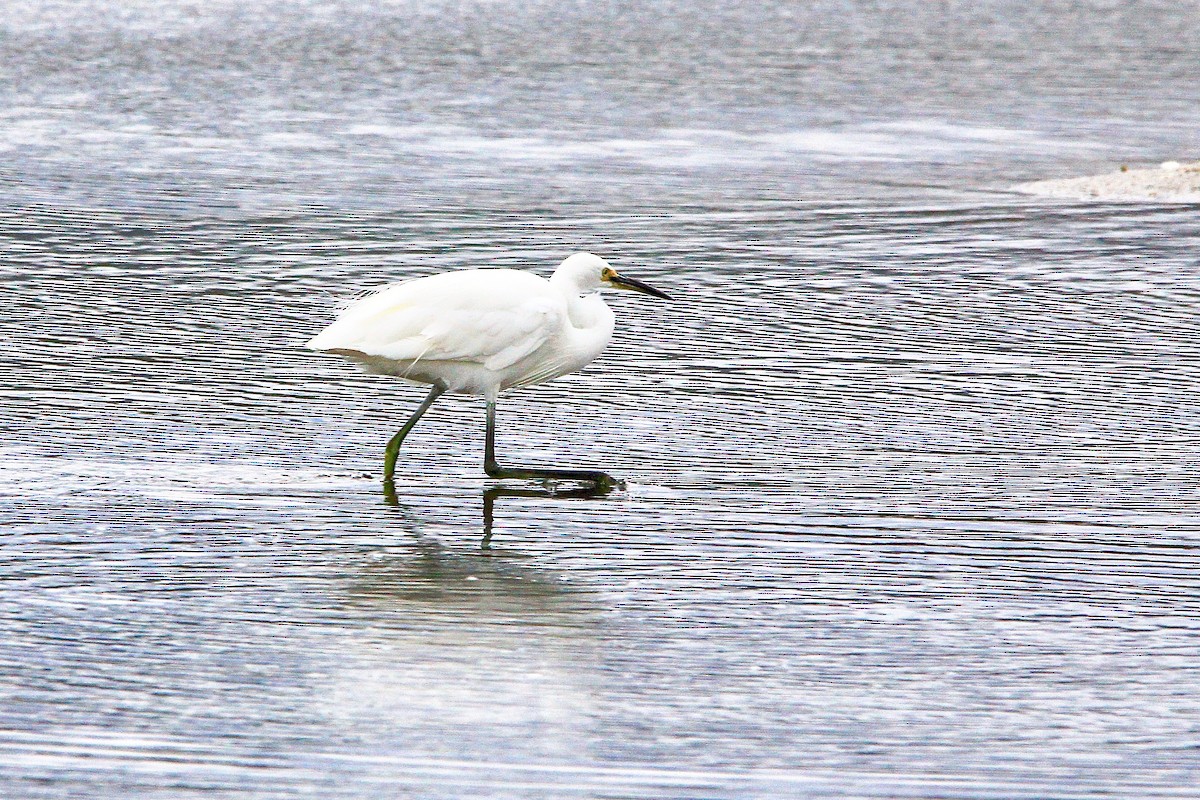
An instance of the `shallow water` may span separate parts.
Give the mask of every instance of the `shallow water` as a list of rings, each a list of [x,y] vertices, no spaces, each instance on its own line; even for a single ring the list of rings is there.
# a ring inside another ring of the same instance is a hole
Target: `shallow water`
[[[251,11],[237,4],[5,3],[0,125],[0,274],[8,311],[0,329],[0,793],[5,797],[970,797],[1193,797],[1200,770],[1200,427],[1196,205],[1041,202],[1006,191],[1014,183],[1184,157],[1200,145],[1200,18],[1172,4],[988,4],[648,5],[288,3]],[[631,481],[628,491],[602,498],[494,496],[491,547],[484,549],[483,407],[477,400],[440,400],[404,447],[399,496],[389,503],[377,483],[383,445],[423,393],[300,347],[355,292],[438,270],[491,264],[549,269],[574,250],[592,249],[679,299],[614,296],[619,331],[611,350],[583,373],[503,398],[499,450],[512,463],[600,466]]]

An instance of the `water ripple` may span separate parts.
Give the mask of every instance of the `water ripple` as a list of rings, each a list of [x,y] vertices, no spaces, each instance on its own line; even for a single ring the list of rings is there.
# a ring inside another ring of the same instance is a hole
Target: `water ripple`
[[[1101,171],[1134,158],[1175,158],[1194,136],[1199,82],[1189,79],[1200,27],[1171,3],[1095,9],[1057,4],[795,6],[787,4],[412,4],[58,3],[4,3],[0,127],[0,278],[7,310],[0,327],[0,794],[7,796],[420,797],[1192,797],[1197,769],[1200,503],[1197,217],[1189,205],[1041,201],[1007,192],[1016,181]],[[671,304],[615,296],[618,332],[610,351],[582,373],[502,399],[498,448],[511,462],[605,467],[630,485],[603,499],[498,490],[482,476],[483,410],[478,400],[440,400],[405,445],[397,497],[379,491],[381,448],[421,393],[301,347],[347,300],[386,283],[461,267],[504,266],[541,270],[584,248],[677,296]]]

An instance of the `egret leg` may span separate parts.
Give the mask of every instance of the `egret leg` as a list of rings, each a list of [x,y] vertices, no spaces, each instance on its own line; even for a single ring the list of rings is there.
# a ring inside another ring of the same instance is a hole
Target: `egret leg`
[[[495,478],[502,478],[581,481],[592,483],[597,491],[604,492],[624,486],[623,482],[601,471],[560,469],[510,468],[501,467],[496,460],[494,444],[496,405],[494,399],[487,402],[487,420],[484,469],[488,475]]]
[[[425,399],[415,411],[396,435],[391,438],[385,450],[384,473],[384,481],[385,487],[392,486],[394,482],[394,471],[401,444],[411,430],[436,399],[446,390],[443,386],[434,385]]]

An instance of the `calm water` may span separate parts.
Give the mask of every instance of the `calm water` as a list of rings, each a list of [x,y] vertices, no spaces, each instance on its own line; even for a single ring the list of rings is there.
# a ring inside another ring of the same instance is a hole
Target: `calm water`
[[[7,798],[711,798],[850,797],[991,798],[1194,797],[1200,778],[1200,226],[1196,206],[1040,202],[1006,192],[1013,183],[1195,156],[1200,150],[1200,14],[1193,3],[389,3],[370,10],[357,3],[5,2],[0,14],[0,394],[0,794]],[[300,348],[348,297],[390,281],[463,266],[552,267],[577,249],[590,249],[678,297],[670,304],[622,294],[615,345],[583,374],[504,397],[500,453],[514,463],[597,466],[629,479],[629,491],[604,498],[494,497],[492,549],[480,548],[484,525],[483,406],[475,400],[441,401],[405,445],[399,501],[387,503],[377,481],[384,444],[423,393]]]

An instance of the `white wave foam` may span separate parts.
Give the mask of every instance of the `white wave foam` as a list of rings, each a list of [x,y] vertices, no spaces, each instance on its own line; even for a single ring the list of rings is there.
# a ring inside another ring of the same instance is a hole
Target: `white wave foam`
[[[1037,131],[960,125],[936,119],[912,119],[833,128],[810,128],[787,131],[749,133],[729,130],[685,128],[659,130],[647,138],[602,138],[587,140],[562,137],[553,132],[530,132],[524,135],[488,135],[466,129],[360,123],[341,132],[346,136],[380,137],[404,142],[410,151],[531,162],[552,162],[617,159],[654,166],[671,167],[738,162],[770,162],[783,155],[806,155],[810,158],[861,161],[938,160],[1013,149],[1080,147],[1079,143],[1049,138]]]
[[[261,144],[268,148],[275,149],[327,149],[333,147],[333,142],[325,137],[310,133],[300,132],[276,132],[264,134],[260,138]]]
[[[362,482],[361,478],[345,474],[336,474],[314,469],[287,469],[247,463],[223,464],[175,460],[124,461],[99,459],[49,458],[0,449],[0,497],[19,498],[63,496],[81,491],[106,492],[170,500],[192,500],[232,494],[245,495],[246,502],[258,502],[248,496],[248,492],[284,489],[308,491],[354,486]]]

